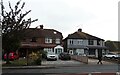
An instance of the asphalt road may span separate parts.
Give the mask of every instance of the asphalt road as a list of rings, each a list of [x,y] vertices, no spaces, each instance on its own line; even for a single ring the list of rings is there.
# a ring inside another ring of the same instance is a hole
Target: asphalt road
[[[91,62],[95,64],[86,64],[76,61],[72,60],[66,61],[58,60],[56,61],[44,61],[43,60],[42,65],[48,65],[55,66],[54,68],[50,68],[38,69],[2,69],[2,75],[51,75],[62,74],[75,73],[79,74],[77,73],[84,73],[99,72],[109,72],[107,73],[111,72],[115,72],[113,73],[120,71],[120,66],[117,65],[119,64],[106,64],[100,65],[96,64],[96,63],[95,59],[94,62]]]
[[[68,73],[83,73],[98,72],[116,72],[120,71],[119,66],[114,64],[115,65],[85,65],[71,66],[60,66],[62,67],[59,66],[55,68],[40,69],[4,69],[2,70],[3,74],[3,75],[7,75],[8,73],[11,74],[19,73],[32,74],[36,74],[34,75],[38,74],[41,75],[41,74],[45,75],[43,74],[47,75],[54,74],[58,74],[65,73],[63,74]]]

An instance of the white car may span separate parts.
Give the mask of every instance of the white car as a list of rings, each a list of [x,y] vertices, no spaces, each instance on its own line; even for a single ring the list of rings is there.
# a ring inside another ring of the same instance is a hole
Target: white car
[[[47,60],[57,60],[58,59],[58,55],[57,55],[53,53],[48,53],[47,56]]]
[[[120,57],[118,54],[111,53],[109,53],[102,56],[105,58],[115,58],[113,59],[118,58]]]

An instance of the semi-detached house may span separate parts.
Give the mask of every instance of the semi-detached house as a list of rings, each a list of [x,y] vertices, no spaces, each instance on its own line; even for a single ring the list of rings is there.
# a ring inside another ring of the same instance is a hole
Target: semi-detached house
[[[70,54],[75,55],[82,55],[93,56],[97,57],[99,53],[100,56],[101,55],[106,52],[107,48],[108,47],[105,47],[104,39],[99,38],[97,37],[81,31],[83,30],[81,29],[77,29],[79,30],[73,33],[68,35],[64,40],[64,50]]]
[[[41,26],[40,24],[40,28],[30,28],[26,30],[25,29],[26,36],[25,34],[24,38],[21,43],[21,47],[20,47],[19,51],[18,51],[21,57],[25,57],[27,52],[31,53],[31,52],[35,51],[34,52],[42,50],[45,51],[49,52],[47,53],[54,52],[56,54],[61,54],[59,53],[63,52],[62,41],[63,38],[62,33],[56,30],[52,29],[44,29],[42,24]]]

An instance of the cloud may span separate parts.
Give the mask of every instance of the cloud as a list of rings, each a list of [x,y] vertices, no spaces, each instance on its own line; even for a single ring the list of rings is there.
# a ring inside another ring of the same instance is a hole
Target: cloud
[[[45,28],[50,28],[55,29],[62,32],[65,38],[68,34],[75,32],[73,31],[77,31],[78,28],[83,28],[83,31],[87,32],[90,34],[94,34],[92,35],[100,37],[110,40],[112,39],[117,40],[117,32],[116,32],[118,24],[117,25],[118,13],[118,4],[117,6],[119,0],[28,0],[21,0],[26,2],[25,9],[26,10],[32,9],[31,10],[33,11],[27,16],[34,19],[38,18],[38,22],[33,23],[31,27],[34,27],[38,25],[43,24]],[[17,0],[11,0],[11,2],[15,4],[14,2]],[[109,37],[112,35],[109,33],[113,33],[114,35],[113,37]],[[113,29],[114,29],[114,31],[110,31]],[[114,34],[115,32],[116,34]]]

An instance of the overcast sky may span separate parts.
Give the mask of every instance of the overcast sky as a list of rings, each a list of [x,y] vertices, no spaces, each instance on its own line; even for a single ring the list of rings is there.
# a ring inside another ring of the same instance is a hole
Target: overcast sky
[[[37,17],[38,21],[34,23],[33,23],[31,27],[35,27],[42,24],[44,25],[44,28],[50,29],[54,29],[59,31],[62,32],[64,38],[68,36],[67,35],[72,33],[76,31],[80,28],[82,28],[82,31],[98,37],[103,39],[108,40],[117,41],[118,39],[118,3],[120,0],[23,0],[20,2],[25,2],[26,4],[24,8],[25,11],[32,10],[27,17],[31,17],[32,19],[36,19]],[[16,5],[14,4],[18,1],[16,0],[3,0],[6,8],[8,7],[8,1],[10,1],[12,5]]]

